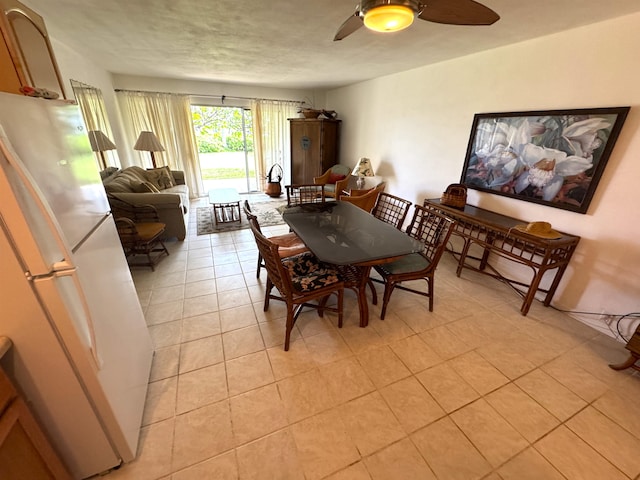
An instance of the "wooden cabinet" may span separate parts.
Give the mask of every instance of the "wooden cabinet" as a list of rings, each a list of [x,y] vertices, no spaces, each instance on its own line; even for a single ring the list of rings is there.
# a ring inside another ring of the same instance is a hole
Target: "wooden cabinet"
[[[42,88],[58,93],[61,98],[66,98],[62,81],[53,52],[43,18],[35,12],[16,0],[0,0],[0,32],[2,39],[0,43],[0,91],[21,94],[20,87],[27,86]]]
[[[52,447],[25,403],[5,373],[0,368],[0,479],[59,480],[72,478]],[[0,338],[6,346],[7,339]]]
[[[319,176],[332,166],[338,163],[339,141],[339,132],[340,120],[324,119],[289,119],[290,125],[291,151],[291,183],[296,184],[313,183],[313,177]]]

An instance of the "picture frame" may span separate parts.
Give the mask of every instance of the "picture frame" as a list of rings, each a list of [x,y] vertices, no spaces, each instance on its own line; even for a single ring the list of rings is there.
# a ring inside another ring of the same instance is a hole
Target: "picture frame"
[[[588,208],[630,108],[621,107],[475,114],[460,182],[471,189],[585,214]]]

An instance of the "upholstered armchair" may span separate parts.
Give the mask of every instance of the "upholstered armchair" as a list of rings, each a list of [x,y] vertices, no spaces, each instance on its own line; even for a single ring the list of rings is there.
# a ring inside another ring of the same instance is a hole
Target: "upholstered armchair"
[[[345,165],[337,164],[328,169],[324,174],[318,177],[314,177],[314,183],[317,184],[325,185],[325,197],[335,198],[337,201],[340,197],[342,191],[347,189],[351,173],[351,168]]]

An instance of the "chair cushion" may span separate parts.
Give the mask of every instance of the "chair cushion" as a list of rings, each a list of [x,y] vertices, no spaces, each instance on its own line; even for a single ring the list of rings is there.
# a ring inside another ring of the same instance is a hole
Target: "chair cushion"
[[[428,267],[430,263],[424,256],[418,253],[413,253],[404,256],[397,260],[392,262],[376,266],[376,270],[388,275],[416,272],[420,271]]]
[[[299,237],[294,233],[288,233],[286,234],[269,237],[269,240],[276,244],[280,247],[278,251],[280,258],[291,257],[307,251],[309,250]]]
[[[331,174],[330,172],[327,182],[327,184],[334,184],[338,181],[342,180],[346,178],[346,175],[341,174],[337,174],[332,172]]]
[[[337,270],[331,266],[318,261],[316,257],[310,252],[305,252],[282,260],[283,264],[288,271],[295,290],[302,293],[307,292],[339,282],[340,280]]]

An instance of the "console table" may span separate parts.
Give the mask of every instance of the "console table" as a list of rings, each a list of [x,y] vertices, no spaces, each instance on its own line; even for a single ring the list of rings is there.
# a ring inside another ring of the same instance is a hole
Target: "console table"
[[[467,204],[463,209],[442,205],[439,199],[425,199],[424,207],[435,209],[456,220],[456,225],[453,235],[459,236],[463,241],[462,249],[458,252],[448,249],[459,258],[456,274],[459,277],[464,267],[490,276],[508,284],[524,298],[521,308],[522,316],[527,314],[537,292],[543,292],[545,296],[543,302],[545,306],[549,306],[570,260],[581,237],[560,232],[563,237],[556,239],[546,239],[520,232],[512,227],[528,223],[521,220]],[[522,282],[504,276],[493,266],[489,263],[491,253],[532,269],[532,277],[529,283]],[[550,287],[546,290],[540,286],[544,273],[555,270]],[[482,254],[480,258],[469,255],[469,249],[474,243],[482,248]],[[479,263],[471,264],[470,259]]]

